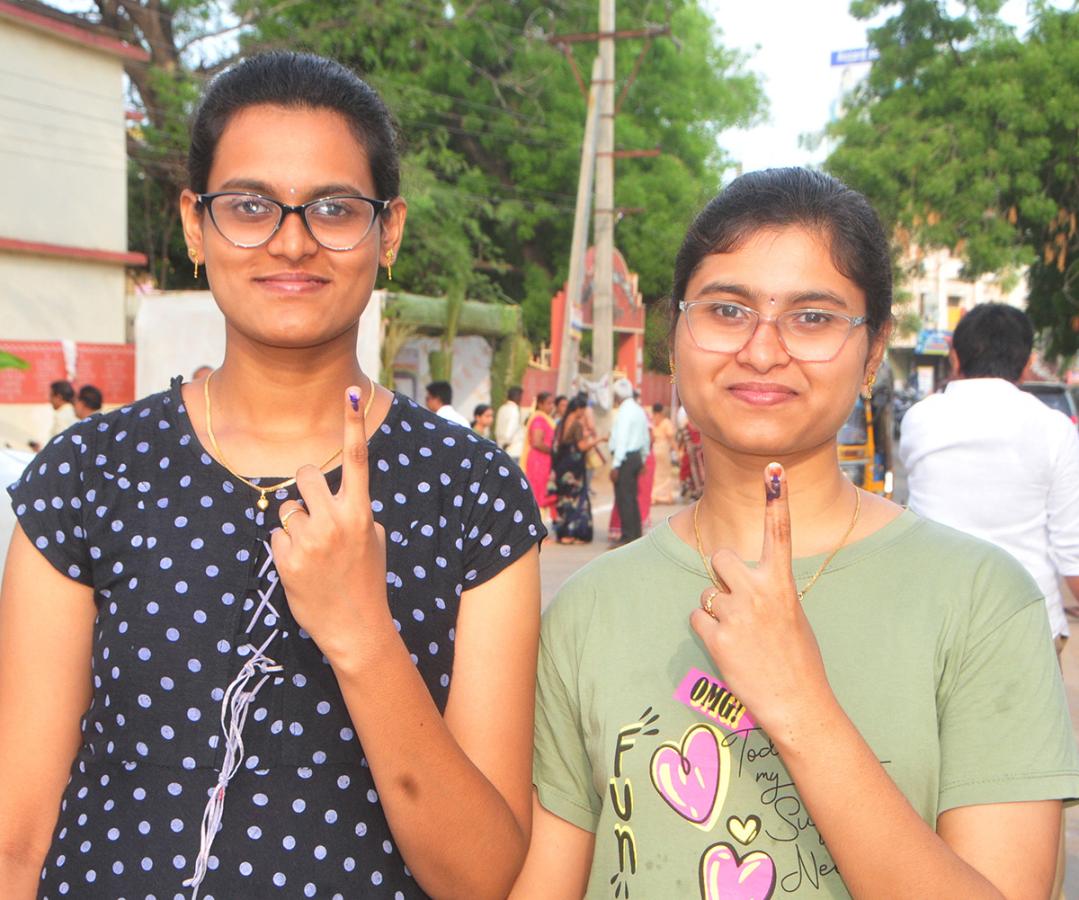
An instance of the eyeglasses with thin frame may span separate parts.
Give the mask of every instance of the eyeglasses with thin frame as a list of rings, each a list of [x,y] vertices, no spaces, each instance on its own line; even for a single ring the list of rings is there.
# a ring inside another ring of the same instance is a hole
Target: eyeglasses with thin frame
[[[798,308],[785,311],[774,317],[763,317],[758,311],[734,302],[705,300],[683,301],[677,305],[685,316],[690,337],[699,349],[710,352],[738,353],[749,343],[760,324],[774,324],[781,344],[790,357],[804,362],[828,362],[837,355],[855,327],[866,324],[866,316],[853,317],[833,310],[810,308]]]
[[[375,199],[360,195],[339,195],[311,200],[299,205],[292,205],[252,192],[216,192],[197,195],[198,201],[208,209],[211,220],[221,235],[235,246],[250,249],[262,246],[276,234],[288,214],[294,213],[299,215],[309,233],[320,246],[333,251],[351,251],[365,239],[378,215],[389,206],[389,201]]]

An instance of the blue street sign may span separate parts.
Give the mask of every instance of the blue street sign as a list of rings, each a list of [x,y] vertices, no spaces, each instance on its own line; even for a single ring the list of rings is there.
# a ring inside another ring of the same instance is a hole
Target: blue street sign
[[[832,51],[831,56],[831,66],[844,66],[848,65],[873,62],[879,58],[879,52],[876,48],[868,47],[862,47],[838,51]]]

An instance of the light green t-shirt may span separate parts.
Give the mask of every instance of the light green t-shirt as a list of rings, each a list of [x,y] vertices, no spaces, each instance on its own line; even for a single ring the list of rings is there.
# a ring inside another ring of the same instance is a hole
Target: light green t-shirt
[[[722,679],[688,622],[708,581],[699,558],[665,523],[644,538],[596,560],[566,583],[543,620],[539,673],[534,779],[544,808],[597,835],[588,898],[758,900],[792,894],[827,898],[850,896],[775,749]],[[993,546],[905,512],[878,532],[842,550],[804,601],[834,692],[850,718],[914,808],[932,827],[945,809],[982,803],[1079,797],[1079,761],[1041,595],[1019,563]],[[795,560],[795,580],[804,585],[824,557]],[[872,797],[850,797],[851,805],[872,804]]]

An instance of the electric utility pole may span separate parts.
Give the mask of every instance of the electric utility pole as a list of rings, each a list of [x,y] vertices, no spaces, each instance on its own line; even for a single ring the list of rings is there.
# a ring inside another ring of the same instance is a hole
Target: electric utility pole
[[[547,40],[562,50],[581,90],[590,97],[578,189],[558,379],[558,392],[566,394],[577,370],[576,348],[570,337],[573,307],[579,303],[583,290],[583,268],[587,244],[589,209],[593,167],[595,174],[593,305],[593,379],[600,380],[613,371],[613,233],[617,210],[614,206],[614,159],[659,156],[659,150],[614,150],[614,119],[638,73],[642,62],[654,38],[670,34],[670,26],[652,26],[618,31],[615,27],[615,0],[600,0],[598,32],[550,35]],[[614,41],[621,39],[644,40],[644,45],[617,102],[614,95],[615,75]],[[590,89],[585,86],[570,48],[574,43],[597,42],[600,51],[594,62]]]
[[[577,369],[577,346],[572,337],[573,312],[581,304],[584,282],[584,264],[588,243],[589,223],[596,158],[596,140],[598,109],[597,95],[601,60],[597,56],[593,63],[591,86],[588,97],[587,113],[577,193],[566,298],[564,306],[557,386],[557,394],[568,395]]]
[[[596,158],[596,198],[594,214],[594,234],[595,252],[592,303],[593,317],[593,380],[598,381],[611,374],[613,367],[613,306],[614,192],[614,153],[615,0],[599,0],[599,50],[600,68],[599,91],[599,125]]]

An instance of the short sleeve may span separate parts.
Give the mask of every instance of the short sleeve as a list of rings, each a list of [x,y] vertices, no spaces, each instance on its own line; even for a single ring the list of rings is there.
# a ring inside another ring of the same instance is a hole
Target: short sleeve
[[[580,659],[579,650],[586,626],[583,614],[589,608],[588,598],[574,589],[571,582],[556,598],[544,617],[539,650],[535,720],[533,780],[541,805],[550,812],[578,827],[594,833],[597,829],[601,811],[601,802],[592,785],[593,770],[585,742],[578,687]]]
[[[463,549],[465,589],[475,587],[492,578],[523,555],[547,535],[531,488],[518,467],[505,452],[484,440],[478,445],[485,451],[474,456],[470,470],[481,473],[469,483],[468,489],[472,499],[465,522]]]
[[[994,558],[981,566],[975,589],[971,626],[951,689],[939,706],[941,762],[939,813],[951,808],[988,803],[1079,798],[1079,754],[1071,727],[1064,687],[1043,602],[1032,580],[1014,559],[994,552]],[[992,597],[999,592],[1028,600],[1009,607]]]
[[[89,450],[88,432],[80,423],[52,439],[30,463],[19,480],[7,488],[14,512],[23,531],[52,566],[67,577],[86,585],[92,585],[91,559],[84,524],[83,512],[85,499],[84,459]]]

